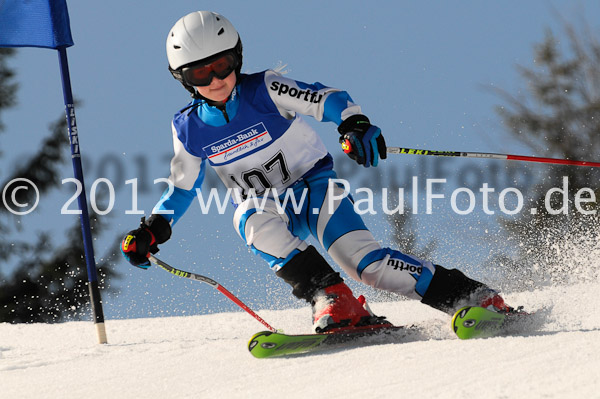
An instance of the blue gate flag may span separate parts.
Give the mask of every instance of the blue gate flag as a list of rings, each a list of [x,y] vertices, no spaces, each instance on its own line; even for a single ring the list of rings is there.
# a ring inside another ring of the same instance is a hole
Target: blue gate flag
[[[69,18],[66,0],[0,0],[0,47],[37,47],[57,49],[61,47],[68,47],[74,44],[71,35]]]

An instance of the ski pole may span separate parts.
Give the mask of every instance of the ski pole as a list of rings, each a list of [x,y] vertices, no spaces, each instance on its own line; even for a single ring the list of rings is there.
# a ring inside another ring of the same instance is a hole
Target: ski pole
[[[149,255],[149,260],[168,272],[177,276],[205,283],[216,289],[247,312],[271,331],[276,332],[276,330],[272,327],[239,299],[216,281],[205,276],[181,270],[178,269],[171,266],[152,255]]]
[[[391,154],[427,155],[430,156],[456,157],[477,158],[505,160],[510,160],[554,164],[571,165],[593,167],[600,167],[600,162],[594,162],[573,160],[563,159],[516,155],[491,153],[473,152],[441,151],[417,149],[398,147],[387,147],[387,152]]]

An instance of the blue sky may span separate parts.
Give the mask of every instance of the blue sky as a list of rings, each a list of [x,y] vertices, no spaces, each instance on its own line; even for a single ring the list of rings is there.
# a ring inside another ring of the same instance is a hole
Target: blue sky
[[[482,1],[378,1],[367,4],[363,1],[241,2],[158,1],[132,2],[108,0],[101,2],[68,2],[75,45],[68,49],[74,95],[83,101],[76,112],[88,189],[97,178],[108,177],[116,188],[116,206],[110,214],[110,229],[95,242],[97,257],[106,252],[113,238],[137,226],[140,216],[124,214],[132,202],[131,187],[124,180],[145,177],[146,187],[139,193],[139,208],[149,212],[164,187],[151,185],[153,179],[168,176],[168,161],[172,148],[170,122],[172,115],[188,101],[188,95],[168,73],[164,42],[168,31],[179,17],[197,9],[209,9],[222,13],[237,27],[244,45],[244,72],[255,72],[285,64],[289,77],[311,83],[316,81],[347,90],[384,134],[389,145],[444,150],[477,151],[537,155],[508,137],[493,110],[500,101],[489,88],[498,87],[514,92],[525,85],[516,72],[516,65],[534,66],[533,45],[541,41],[547,27],[562,35],[558,13],[569,21],[578,21],[583,14],[596,34],[600,7],[597,2],[533,1],[486,2]],[[161,248],[161,258],[175,266],[212,276],[255,307],[292,303],[289,292],[259,259],[250,254],[232,228],[230,209],[226,215],[202,215],[194,205],[175,228],[173,239]],[[64,112],[56,51],[37,49],[21,49],[11,65],[18,71],[19,105],[3,116],[7,129],[0,139],[3,156],[0,163],[3,172],[32,152],[47,133],[47,125]],[[114,283],[122,290],[118,297],[105,298],[107,318],[187,314],[233,308],[220,294],[194,282],[182,281],[155,268],[143,273],[121,261],[117,266],[125,279]],[[465,264],[473,268],[500,243],[494,236],[483,250],[475,239],[496,219],[473,216],[456,219],[444,214],[418,217],[419,231],[424,240],[435,238],[442,242],[434,260],[451,267]],[[487,176],[506,166],[487,161],[446,160],[436,164],[410,156],[393,156],[376,170],[355,168],[340,158],[335,125],[311,122],[354,183],[382,179],[384,185],[392,176],[419,171],[430,178],[434,166],[453,176],[470,167]],[[73,216],[60,215],[60,209],[74,191],[70,184],[61,190],[42,199],[38,213],[23,218],[24,233],[43,229],[50,220],[55,227],[75,223]],[[389,226],[382,216],[364,218],[384,244],[390,244]],[[64,169],[64,178],[73,177],[69,164]]]

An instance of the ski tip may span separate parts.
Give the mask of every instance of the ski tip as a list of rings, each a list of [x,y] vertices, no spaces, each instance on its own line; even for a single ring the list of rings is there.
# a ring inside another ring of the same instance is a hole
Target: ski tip
[[[470,307],[468,306],[460,309],[454,314],[451,321],[451,325],[452,329],[455,334],[458,332],[460,326],[459,325],[460,321],[463,320]],[[457,336],[461,339],[466,339],[464,338],[457,334]]]
[[[507,315],[483,308],[483,307],[472,306],[462,308],[457,311],[452,319],[451,325],[454,332],[460,339],[481,338],[485,338],[494,336],[498,334],[502,331]]]
[[[267,337],[274,333],[270,331],[262,331],[257,333],[252,336],[248,343],[248,349],[250,353],[254,356],[260,358],[265,356],[261,356],[262,352],[258,351],[254,351],[254,349],[258,346],[260,337]]]

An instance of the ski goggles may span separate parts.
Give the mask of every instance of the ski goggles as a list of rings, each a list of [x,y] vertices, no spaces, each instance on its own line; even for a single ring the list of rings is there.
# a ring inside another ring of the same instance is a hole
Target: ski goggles
[[[184,67],[181,70],[182,77],[185,83],[190,86],[207,86],[211,84],[213,77],[223,80],[233,72],[239,65],[239,59],[233,51],[228,51],[228,52],[217,55],[208,59],[197,62]]]

